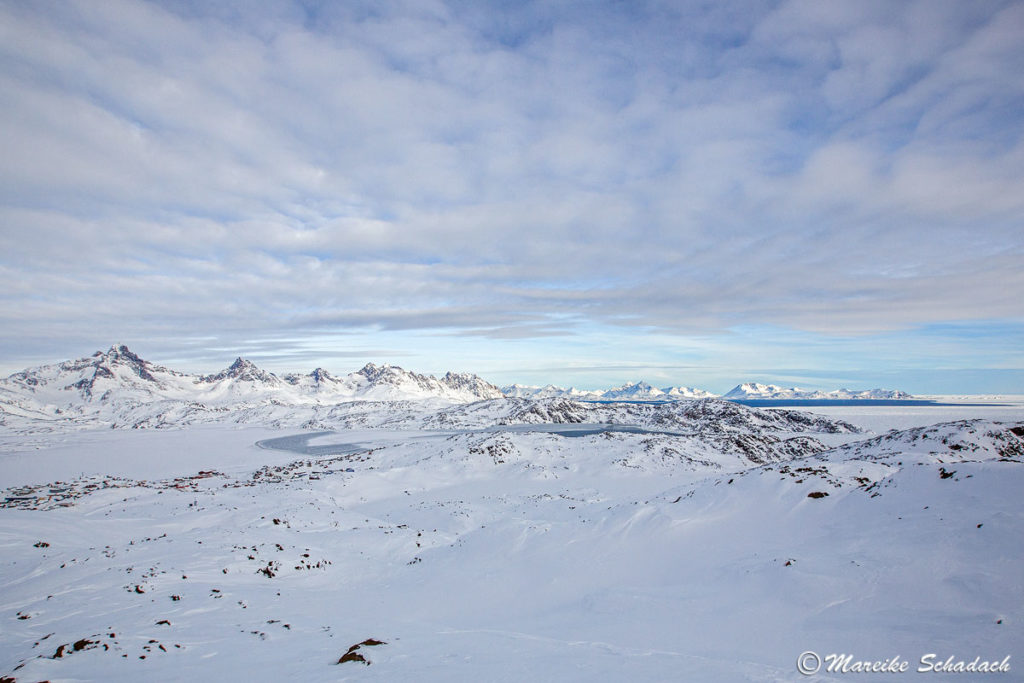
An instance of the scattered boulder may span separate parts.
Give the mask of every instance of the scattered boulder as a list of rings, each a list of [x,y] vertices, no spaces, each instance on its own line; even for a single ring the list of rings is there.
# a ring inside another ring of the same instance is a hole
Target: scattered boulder
[[[363,656],[363,655],[357,652],[360,648],[365,647],[377,646],[386,644],[386,642],[373,638],[369,638],[361,642],[350,646],[345,654],[340,657],[337,664],[341,664],[347,662],[360,662],[368,666],[372,663]]]

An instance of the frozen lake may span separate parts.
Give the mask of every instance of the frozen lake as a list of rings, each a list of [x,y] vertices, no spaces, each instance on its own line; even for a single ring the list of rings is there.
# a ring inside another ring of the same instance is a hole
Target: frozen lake
[[[282,451],[311,456],[325,456],[350,454],[366,450],[386,441],[393,440],[396,434],[391,432],[386,432],[388,439],[361,438],[357,441],[334,441],[330,443],[311,444],[315,440],[322,440],[333,437],[352,439],[353,433],[340,431],[318,431],[295,434],[257,441],[258,448]],[[416,439],[439,439],[458,434],[489,432],[540,433],[555,434],[566,437],[583,437],[608,432],[617,432],[639,434],[679,434],[675,432],[648,429],[631,425],[581,423],[579,424],[548,424],[502,425],[473,430],[452,430],[429,432],[413,432],[408,435]],[[363,437],[369,435],[364,431],[356,433]]]

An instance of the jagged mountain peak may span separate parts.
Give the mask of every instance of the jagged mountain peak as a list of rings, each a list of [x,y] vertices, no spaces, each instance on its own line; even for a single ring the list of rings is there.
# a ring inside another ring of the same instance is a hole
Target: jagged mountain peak
[[[778,385],[770,384],[766,384],[755,382],[747,382],[739,384],[728,393],[739,391],[764,393],[769,392],[775,393],[783,391],[802,391],[797,387],[784,388]]]
[[[316,367],[309,375],[315,383],[320,383],[334,380],[333,376],[326,370],[320,367]]]
[[[609,399],[619,399],[660,397],[665,393],[643,381],[623,384],[622,386],[610,389],[602,393],[602,398]]]
[[[253,368],[257,368],[257,366],[252,362],[240,356],[236,358],[236,359],[228,369],[232,371],[242,371]]]
[[[228,379],[258,383],[270,384],[277,383],[278,380],[276,376],[260,368],[255,363],[239,356],[229,367],[219,373],[204,376],[200,378],[200,382],[215,382]]]
[[[96,386],[97,380],[106,379],[116,382],[133,384],[136,377],[148,383],[159,384],[155,373],[174,375],[179,374],[145,360],[130,350],[126,344],[116,343],[105,352],[97,351],[91,358],[92,375],[83,377],[71,385],[89,395]],[[76,370],[85,369],[81,362],[70,361],[61,365],[61,369]]]
[[[129,365],[144,379],[153,379],[151,376],[147,377],[148,368],[164,370],[140,357],[129,349],[125,344],[113,344],[107,351],[97,351],[88,359],[81,361],[67,361],[61,364],[61,368],[71,365],[81,366],[83,361],[92,361],[87,363],[97,368],[105,368],[109,370],[111,365]]]
[[[406,370],[400,367],[387,364],[381,365],[368,363],[355,374],[361,376],[370,389],[392,387],[428,395],[447,396],[456,395],[471,399],[498,398],[503,396],[501,390],[472,373],[458,373],[449,371],[440,379],[430,375],[426,375]]]
[[[295,373],[291,373],[283,375],[279,378],[291,385],[305,387],[314,391],[331,390],[345,380],[336,377],[322,367],[317,367],[312,372],[301,374]]]
[[[123,360],[131,362],[142,363],[145,361],[129,349],[127,345],[120,343],[115,343],[106,352],[98,351],[93,354],[93,358],[112,360]]]
[[[87,400],[91,400],[94,395],[102,396],[119,389],[148,392],[160,387],[163,380],[179,374],[145,360],[133,352],[125,344],[115,344],[105,351],[96,351],[91,356],[26,369],[10,376],[4,381],[14,388],[27,390],[33,393],[73,390]]]
[[[368,361],[356,374],[364,376],[370,383],[376,383],[385,380],[389,380],[394,381],[401,378],[414,378],[419,377],[415,372],[407,371],[400,367],[387,364],[378,365]]]
[[[457,373],[449,371],[445,375],[441,380],[443,384],[454,390],[461,391],[465,391],[483,399],[498,398],[503,397],[503,393],[500,388],[488,382],[477,375],[472,373]]]

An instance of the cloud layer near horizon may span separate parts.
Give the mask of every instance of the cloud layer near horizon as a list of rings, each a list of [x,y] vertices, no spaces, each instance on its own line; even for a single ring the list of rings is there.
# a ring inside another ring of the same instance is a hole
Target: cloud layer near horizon
[[[1024,4],[1019,2],[513,3],[208,3],[115,1],[0,3],[0,304],[4,356],[20,357],[55,338],[81,344],[143,337],[170,349],[189,337],[213,335],[224,344],[306,333],[431,331],[496,343],[565,338],[595,327],[628,335],[714,336],[741,327],[765,326],[845,337],[925,329],[955,321],[1024,321],[1024,113]]]

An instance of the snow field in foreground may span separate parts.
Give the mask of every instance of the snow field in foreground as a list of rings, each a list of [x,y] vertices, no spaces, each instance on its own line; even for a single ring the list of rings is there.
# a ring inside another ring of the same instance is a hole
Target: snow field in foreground
[[[800,676],[795,660],[802,651],[853,653],[858,659],[917,658],[932,652],[967,660],[1011,658],[1012,671],[998,680],[1021,680],[1024,632],[1022,461],[1010,424],[977,421],[895,434],[844,436],[850,445],[809,457],[757,465],[698,441],[622,433],[571,438],[535,433],[441,435],[402,441],[399,433],[359,433],[367,451],[315,459],[254,447],[270,430],[207,427],[163,433],[83,432],[36,451],[54,477],[13,446],[0,457],[5,495],[21,483],[66,482],[31,493],[44,509],[0,508],[0,673],[21,680],[487,680],[491,681],[642,680],[764,681],[843,680],[843,675]],[[337,660],[368,638],[385,642],[354,649],[372,665]],[[117,472],[75,463],[76,443],[88,462],[113,462]],[[70,484],[69,508],[54,502]]]

